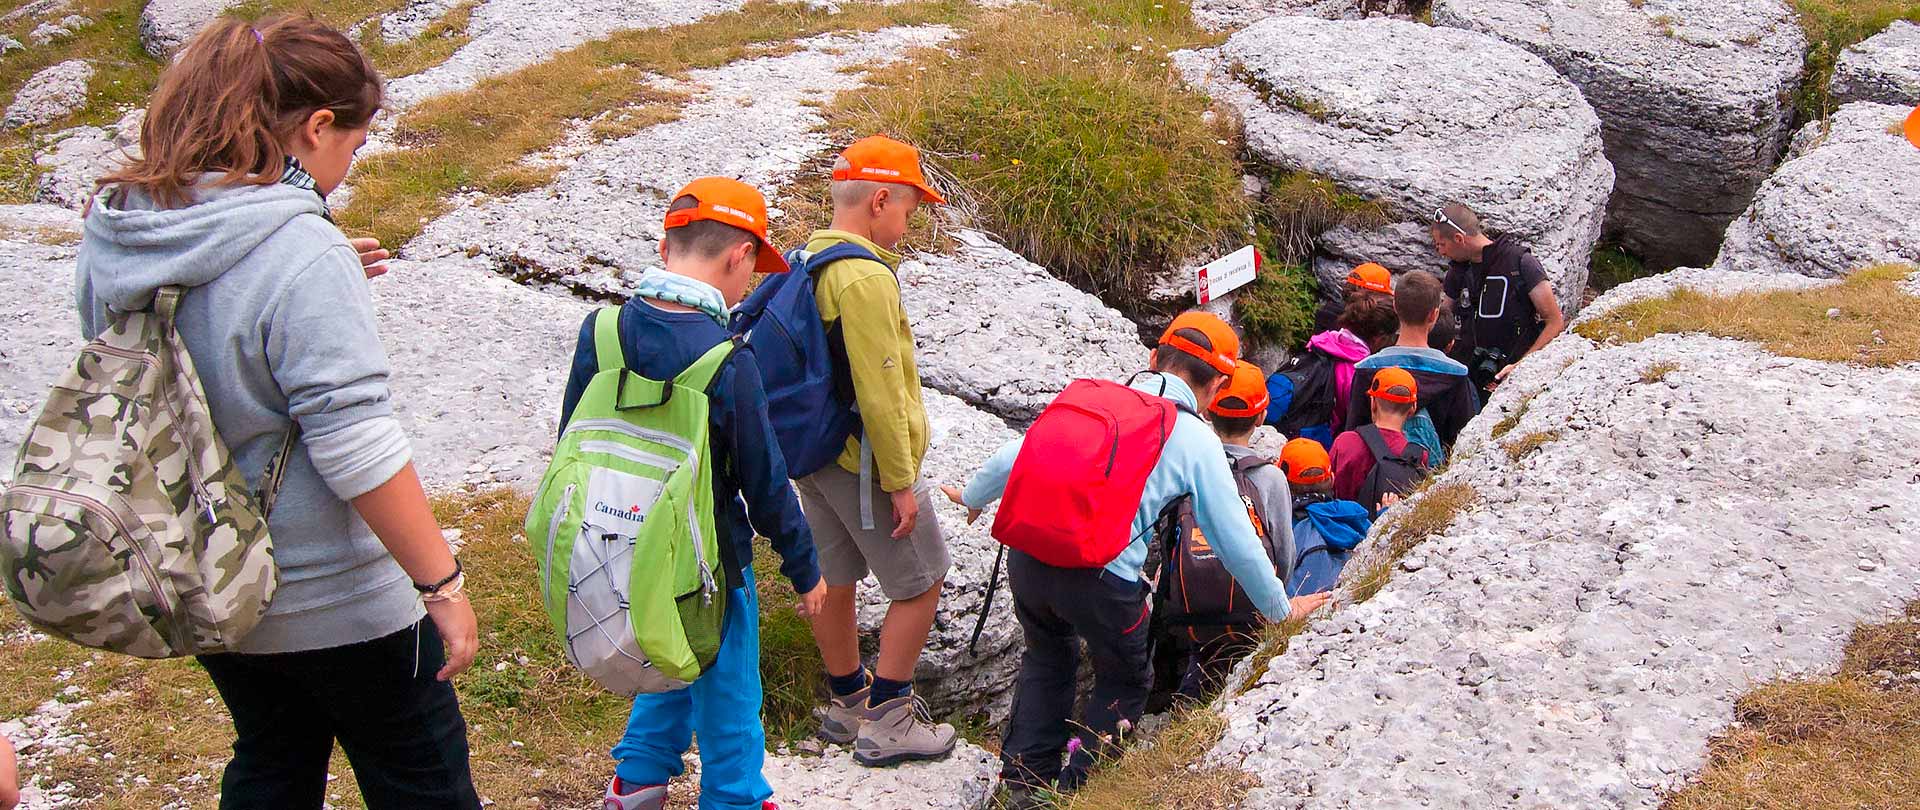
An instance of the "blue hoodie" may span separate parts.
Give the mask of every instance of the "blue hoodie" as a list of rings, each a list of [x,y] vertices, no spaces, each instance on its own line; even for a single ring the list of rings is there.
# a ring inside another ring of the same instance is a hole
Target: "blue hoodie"
[[[1331,590],[1353,549],[1364,540],[1372,524],[1364,507],[1353,501],[1321,497],[1324,499],[1310,501],[1295,509],[1294,537],[1298,556],[1288,585],[1295,593],[1308,594]]]
[[[1231,575],[1263,615],[1274,622],[1286,619],[1290,612],[1289,595],[1253,529],[1220,440],[1208,424],[1194,414],[1198,401],[1189,385],[1174,375],[1149,371],[1131,386],[1136,390],[1167,398],[1184,407],[1155,467],[1149,475],[1132,525],[1133,541],[1105,570],[1130,582],[1140,582],[1154,525],[1167,505],[1182,496],[1192,496],[1197,522]],[[997,450],[969,482],[962,499],[969,508],[982,509],[1001,497],[1024,438],[1010,441]]]

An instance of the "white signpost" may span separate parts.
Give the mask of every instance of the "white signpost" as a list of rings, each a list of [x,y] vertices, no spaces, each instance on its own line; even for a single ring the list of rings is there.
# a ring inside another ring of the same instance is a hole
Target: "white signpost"
[[[1204,306],[1216,298],[1226,295],[1251,282],[1256,278],[1261,262],[1259,254],[1253,246],[1249,245],[1196,269],[1196,295],[1198,304]]]

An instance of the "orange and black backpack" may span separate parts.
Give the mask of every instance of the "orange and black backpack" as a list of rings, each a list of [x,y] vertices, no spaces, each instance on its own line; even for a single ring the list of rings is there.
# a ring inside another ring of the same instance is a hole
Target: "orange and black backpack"
[[[1183,497],[1169,506],[1158,543],[1163,550],[1164,560],[1158,591],[1164,613],[1162,626],[1175,635],[1198,644],[1229,634],[1244,634],[1261,624],[1259,610],[1233,578],[1196,522],[1191,497]],[[1274,530],[1271,516],[1264,514],[1263,500],[1249,475],[1252,470],[1273,463],[1270,459],[1248,455],[1233,462],[1233,476],[1256,534],[1276,572],[1284,581],[1288,559]]]

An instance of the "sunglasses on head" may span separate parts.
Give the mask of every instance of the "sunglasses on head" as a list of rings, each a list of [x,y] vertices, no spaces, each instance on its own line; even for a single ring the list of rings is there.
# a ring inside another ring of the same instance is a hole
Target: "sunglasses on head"
[[[1443,209],[1435,209],[1433,213],[1433,224],[1437,226],[1443,224],[1452,228],[1462,236],[1466,236],[1464,229],[1450,219]]]

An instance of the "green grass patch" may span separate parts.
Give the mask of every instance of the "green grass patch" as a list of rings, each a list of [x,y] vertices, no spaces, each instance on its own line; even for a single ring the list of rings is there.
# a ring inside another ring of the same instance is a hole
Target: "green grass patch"
[[[614,110],[655,123],[673,118],[685,96],[653,88],[644,78],[650,73],[677,75],[692,69],[718,66],[752,54],[754,47],[839,30],[872,30],[889,26],[956,22],[967,6],[959,0],[924,0],[889,6],[846,3],[836,15],[797,3],[778,4],[755,0],[739,10],[674,27],[620,32],[580,46],[514,72],[486,79],[470,90],[433,98],[418,105],[397,122],[393,138],[408,148],[368,158],[355,165],[353,200],[337,217],[345,230],[375,236],[387,245],[400,246],[418,234],[424,223],[448,210],[447,196],[465,186],[500,195],[538,188],[552,173],[521,166],[520,159],[558,143],[569,121],[591,119]]]
[[[371,23],[365,26],[359,39],[359,45],[387,80],[412,75],[443,63],[459,49],[471,41],[467,29],[476,0],[465,0],[429,25],[414,39],[393,43],[386,42],[380,31],[381,26]]]
[[[754,565],[761,618],[760,635],[763,702],[763,722],[770,745],[795,742],[812,735],[818,728],[812,711],[823,703],[824,667],[807,619],[798,615],[793,608],[799,603],[791,584],[780,572],[780,558],[765,541],[756,539]]]
[[[1911,265],[1889,264],[1859,270],[1837,284],[1820,288],[1710,295],[1682,287],[1662,297],[1628,303],[1574,329],[1577,334],[1597,342],[1632,343],[1660,333],[1699,333],[1760,343],[1771,353],[1817,360],[1889,366],[1920,360],[1920,299],[1906,293],[1898,285],[1917,269]]]
[[[1792,0],[1810,47],[1805,62],[1803,81],[1795,100],[1799,122],[1826,118],[1837,107],[1828,91],[1835,63],[1845,49],[1885,29],[1896,20],[1920,21],[1920,3],[1913,0]]]
[[[1240,327],[1250,342],[1267,345],[1295,346],[1302,343],[1310,336],[1313,314],[1317,304],[1315,279],[1311,271],[1300,265],[1265,265],[1253,282],[1236,293],[1234,304]]]
[[[1619,246],[1603,244],[1595,247],[1590,256],[1590,268],[1587,286],[1602,293],[1626,282],[1651,275],[1641,259]]]
[[[46,135],[72,126],[112,124],[132,108],[144,105],[162,66],[139,47],[138,18],[144,3],[140,0],[76,0],[58,15],[80,15],[92,22],[45,45],[32,44],[29,33],[46,19],[30,15],[6,25],[4,33],[28,45],[0,60],[0,109],[12,103],[17,92],[35,72],[71,59],[86,59],[96,71],[89,82],[87,103],[71,115],[42,127],[0,130],[0,204],[31,203],[42,172],[32,157]]]

